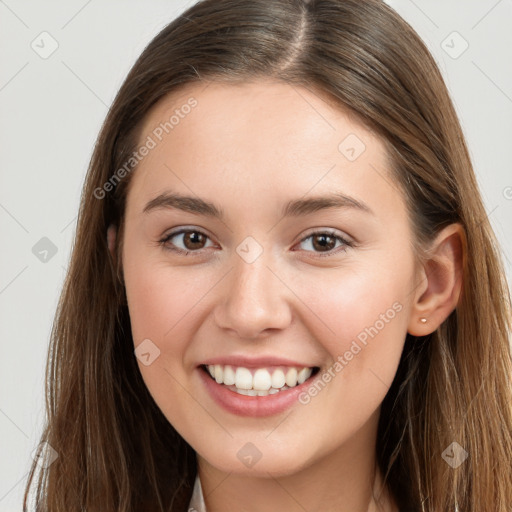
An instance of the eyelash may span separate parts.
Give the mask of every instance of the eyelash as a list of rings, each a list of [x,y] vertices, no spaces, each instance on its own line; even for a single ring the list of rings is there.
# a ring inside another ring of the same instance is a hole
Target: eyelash
[[[305,251],[315,253],[317,257],[331,257],[341,252],[345,252],[348,248],[352,248],[355,244],[339,235],[333,230],[325,230],[323,231],[317,231],[310,233],[299,241],[300,244],[316,235],[327,235],[336,239],[342,242],[343,246],[333,249],[328,252],[324,253],[312,251]],[[178,235],[186,233],[199,233],[208,238],[209,239],[208,235],[200,230],[196,229],[180,229],[165,236],[163,239],[159,240],[159,245],[163,246],[164,248],[185,256],[187,256],[192,253],[198,253],[203,249],[199,249],[195,251],[191,251],[169,246],[167,244],[171,239]]]

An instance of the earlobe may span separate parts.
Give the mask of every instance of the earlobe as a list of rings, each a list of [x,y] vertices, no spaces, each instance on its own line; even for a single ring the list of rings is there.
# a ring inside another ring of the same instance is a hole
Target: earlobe
[[[436,330],[452,312],[457,306],[462,289],[463,273],[463,265],[465,249],[465,235],[463,227],[459,223],[449,225],[438,234],[429,251],[429,256],[422,269],[422,285],[418,288],[411,311],[408,332],[415,336],[425,336]]]
[[[116,236],[117,232],[116,227],[113,223],[108,227],[107,234],[107,238],[108,248],[110,252],[113,259],[115,260],[115,248]]]

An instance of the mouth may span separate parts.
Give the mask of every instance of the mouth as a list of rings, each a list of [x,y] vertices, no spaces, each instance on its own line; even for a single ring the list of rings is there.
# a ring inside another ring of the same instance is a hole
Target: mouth
[[[255,368],[247,368],[242,366],[226,365],[219,364],[211,365],[204,364],[199,367],[211,380],[233,392],[242,395],[254,397],[265,397],[271,395],[277,395],[285,391],[296,387],[313,378],[320,370],[319,366],[307,367],[283,366],[278,366]]]

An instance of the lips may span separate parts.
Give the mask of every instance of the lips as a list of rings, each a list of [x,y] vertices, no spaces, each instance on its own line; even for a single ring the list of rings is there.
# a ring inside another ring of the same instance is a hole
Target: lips
[[[213,365],[200,365],[197,369],[200,378],[208,395],[224,410],[238,416],[259,417],[275,415],[282,413],[292,406],[299,404],[299,396],[313,381],[321,368],[300,366],[296,367],[273,366],[259,367],[243,367],[221,364]],[[291,369],[290,376],[296,375],[296,384],[290,388],[286,383],[286,376]],[[222,371],[222,382],[220,383],[211,375],[210,370],[215,374],[219,372],[216,368],[218,365]],[[250,389],[239,388],[235,385],[237,381],[237,371],[241,376],[242,381],[238,384],[247,387],[251,384]],[[274,378],[274,384],[282,384],[282,377],[280,373],[284,374],[285,384],[277,389],[271,385]],[[267,387],[269,375],[271,386],[268,390],[257,390],[253,387]],[[227,373],[227,383],[233,380],[233,373],[235,377],[235,384],[224,384]],[[226,366],[231,366],[233,372],[226,371]],[[301,371],[301,380],[305,378],[303,382],[299,384],[299,375]],[[286,375],[283,369],[287,370]]]

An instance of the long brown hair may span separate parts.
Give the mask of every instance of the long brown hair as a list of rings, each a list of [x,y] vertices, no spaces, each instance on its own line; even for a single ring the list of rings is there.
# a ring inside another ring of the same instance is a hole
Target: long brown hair
[[[408,334],[396,377],[382,405],[377,442],[378,464],[401,510],[428,512],[506,512],[512,506],[512,366],[509,339],[511,322],[510,297],[497,244],[480,195],[461,128],[438,67],[417,33],[386,4],[377,0],[201,0],[164,28],[149,44],[131,70],[114,101],[98,137],[83,190],[72,256],[53,327],[47,366],[47,422],[41,439],[59,454],[54,462],[39,471],[35,499],[37,511],[186,511],[197,469],[194,451],[170,425],[149,394],[136,363],[123,282],[107,247],[106,232],[111,222],[122,228],[129,173],[108,193],[103,187],[128,160],[137,146],[138,129],[151,106],[174,90],[200,80],[239,82],[268,77],[321,92],[377,133],[387,146],[390,170],[406,197],[415,234],[415,245],[420,252],[444,226],[458,221],[466,231],[462,294],[456,309],[433,334],[418,339]],[[470,455],[457,469],[446,463],[442,454],[455,441]],[[37,466],[34,461],[27,484],[24,502],[25,511]]]

